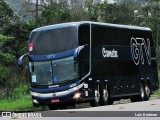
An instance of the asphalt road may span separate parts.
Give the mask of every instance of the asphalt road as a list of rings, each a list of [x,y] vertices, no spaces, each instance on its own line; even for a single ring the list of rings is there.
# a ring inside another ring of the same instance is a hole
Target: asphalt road
[[[138,102],[134,102],[130,103],[132,102],[127,103],[121,102],[122,103],[117,103],[113,105],[110,105],[95,107],[84,108],[74,109],[58,110],[59,111],[160,111],[160,99],[152,99],[148,101]]]
[[[117,120],[121,119],[126,120],[128,119],[133,120],[155,120],[159,120],[160,118],[160,99],[152,99],[152,100],[141,102],[136,102],[132,103],[130,102],[126,103],[122,102],[121,103],[115,102],[114,105],[109,105],[96,107],[92,107],[88,106],[87,108],[69,109],[61,110],[52,110],[38,112],[43,116],[41,117],[46,117],[44,118],[39,118],[42,119],[49,119],[54,120],[52,119],[59,120],[77,120],[75,119],[82,120],[104,120],[108,119]],[[29,118],[24,118],[18,117],[16,118],[11,118],[12,119],[25,120]],[[30,120],[35,119],[40,119],[38,118],[31,117]],[[3,118],[3,120],[8,120],[9,118]],[[1,116],[0,119],[1,120]]]
[[[42,116],[46,116],[47,117],[51,116],[60,117],[160,117],[160,99],[152,99],[152,100],[140,102],[129,103],[125,103],[110,105],[95,107],[82,108],[74,109],[56,110],[57,111],[53,110],[45,111],[42,112]]]

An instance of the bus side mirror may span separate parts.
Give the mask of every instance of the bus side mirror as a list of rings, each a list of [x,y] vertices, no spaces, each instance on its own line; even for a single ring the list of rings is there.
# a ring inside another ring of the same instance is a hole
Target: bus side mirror
[[[28,53],[23,55],[18,59],[18,66],[20,70],[23,70],[23,60],[27,55],[28,57]]]
[[[73,54],[74,60],[74,62],[77,63],[78,61],[79,53],[84,47],[85,46],[80,46],[77,48],[76,49],[74,52],[74,56]]]
[[[76,49],[73,56],[74,58],[74,63],[76,64],[78,61],[78,54],[79,54],[77,49]]]

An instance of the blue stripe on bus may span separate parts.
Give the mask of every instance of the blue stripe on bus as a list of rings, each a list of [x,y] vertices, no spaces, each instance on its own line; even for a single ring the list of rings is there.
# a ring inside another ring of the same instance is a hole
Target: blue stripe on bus
[[[45,55],[28,55],[29,59],[32,61],[45,61],[58,59],[71,56],[74,55],[75,49],[71,49],[73,50],[70,50],[63,52],[55,54]]]
[[[79,80],[78,82],[70,84],[65,86],[52,88],[43,88],[45,89],[39,88],[31,88],[30,91],[32,92],[43,93],[47,93],[58,92],[67,90],[71,88],[73,87],[70,87],[71,85],[75,84],[77,85],[73,86],[74,87],[79,85],[80,84]]]

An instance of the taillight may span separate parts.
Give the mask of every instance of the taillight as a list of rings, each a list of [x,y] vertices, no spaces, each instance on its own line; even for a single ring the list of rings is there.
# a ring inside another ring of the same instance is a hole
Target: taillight
[[[29,51],[32,51],[33,49],[33,43],[29,43]]]

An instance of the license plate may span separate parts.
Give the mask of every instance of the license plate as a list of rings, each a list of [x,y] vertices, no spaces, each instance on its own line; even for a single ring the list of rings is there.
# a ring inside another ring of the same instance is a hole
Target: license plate
[[[53,99],[52,98],[51,103],[59,103],[61,101],[58,99]]]

